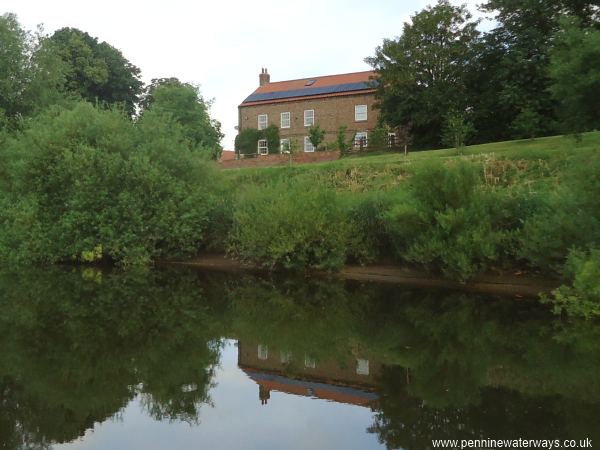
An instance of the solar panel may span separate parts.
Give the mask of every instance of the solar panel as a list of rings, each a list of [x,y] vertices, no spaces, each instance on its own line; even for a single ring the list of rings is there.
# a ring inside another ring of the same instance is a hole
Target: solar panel
[[[360,82],[356,83],[351,83],[334,85],[330,86],[283,91],[275,92],[251,94],[250,96],[245,99],[243,103],[259,101],[278,100],[288,98],[337,93],[348,92],[373,88],[376,85],[372,82]]]

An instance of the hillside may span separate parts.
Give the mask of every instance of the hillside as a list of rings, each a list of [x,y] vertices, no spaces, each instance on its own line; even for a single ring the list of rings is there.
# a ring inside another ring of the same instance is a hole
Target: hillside
[[[236,186],[243,184],[263,184],[291,177],[309,178],[320,184],[334,187],[338,190],[358,191],[387,189],[400,184],[413,169],[424,162],[435,159],[447,160],[462,159],[480,163],[485,173],[486,181],[491,184],[509,185],[525,183],[535,187],[541,183],[546,185],[558,181],[562,172],[573,158],[600,155],[600,131],[582,134],[582,140],[578,143],[572,136],[556,136],[527,140],[508,141],[468,146],[459,151],[455,149],[447,149],[413,152],[406,156],[402,153],[353,155],[329,162],[289,166],[232,169],[224,170],[227,179]]]

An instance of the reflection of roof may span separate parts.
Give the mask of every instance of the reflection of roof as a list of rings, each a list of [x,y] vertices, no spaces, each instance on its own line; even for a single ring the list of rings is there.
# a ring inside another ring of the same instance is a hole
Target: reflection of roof
[[[293,99],[302,98],[316,98],[363,93],[368,93],[374,91],[374,84],[371,78],[375,76],[375,72],[371,71],[307,78],[302,79],[268,83],[258,88],[248,97],[244,101],[242,105],[288,101]]]
[[[374,393],[347,386],[341,386],[299,379],[294,379],[278,375],[261,372],[248,368],[243,368],[244,372],[254,381],[258,384],[268,389],[291,394],[314,397],[337,402],[357,405],[366,407],[378,399],[378,396]]]

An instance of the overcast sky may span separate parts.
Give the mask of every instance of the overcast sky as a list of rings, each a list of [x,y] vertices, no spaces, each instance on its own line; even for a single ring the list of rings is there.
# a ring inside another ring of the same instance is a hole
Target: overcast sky
[[[221,122],[225,137],[222,143],[225,149],[232,149],[237,121],[237,107],[258,85],[258,76],[262,67],[267,67],[273,81],[369,70],[363,59],[371,55],[384,38],[395,38],[401,33],[403,23],[418,10],[436,1],[420,0],[304,0],[291,2],[268,0],[219,0],[208,2],[188,0],[119,0],[90,1],[80,0],[0,0],[0,14],[13,11],[26,29],[34,30],[41,23],[48,34],[62,27],[76,27],[121,50],[126,58],[141,69],[144,82],[161,77],[176,77],[185,82],[200,84],[204,99],[214,99],[211,115]],[[453,4],[467,3],[471,12],[478,17],[476,6],[481,0],[451,0]]]

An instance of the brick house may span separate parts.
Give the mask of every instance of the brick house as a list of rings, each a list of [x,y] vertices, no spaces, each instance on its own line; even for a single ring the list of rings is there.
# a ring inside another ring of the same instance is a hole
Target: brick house
[[[346,125],[346,143],[354,137],[354,146],[368,146],[368,133],[377,126],[378,112],[373,107],[375,100],[375,88],[373,84],[374,72],[370,71],[307,78],[285,81],[271,82],[267,69],[262,69],[259,79],[259,87],[238,106],[238,132],[248,128],[263,129],[270,125],[276,125],[279,129],[282,149],[289,144],[291,139],[295,141],[299,151],[314,152],[314,148],[307,137],[310,126],[317,125],[325,132],[323,143],[330,143],[336,140],[339,128]],[[269,153],[266,140],[259,140],[257,153],[264,155]]]

